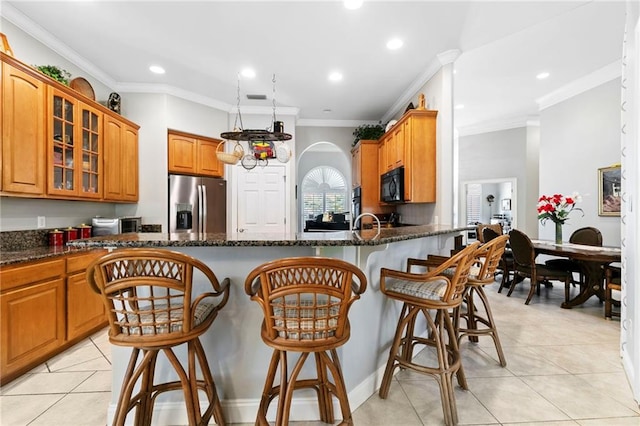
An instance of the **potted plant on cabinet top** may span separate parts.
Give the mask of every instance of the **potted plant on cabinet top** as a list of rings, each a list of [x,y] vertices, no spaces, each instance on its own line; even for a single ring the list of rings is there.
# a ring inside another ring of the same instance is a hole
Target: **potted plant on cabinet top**
[[[42,65],[38,66],[34,66],[37,70],[46,75],[59,82],[68,86],[69,84],[69,78],[72,76],[69,72],[56,66],[52,65]]]
[[[377,140],[385,134],[385,129],[383,125],[381,124],[372,125],[369,124],[365,125],[361,125],[355,128],[353,134],[355,137],[352,146],[354,146],[361,140]]]

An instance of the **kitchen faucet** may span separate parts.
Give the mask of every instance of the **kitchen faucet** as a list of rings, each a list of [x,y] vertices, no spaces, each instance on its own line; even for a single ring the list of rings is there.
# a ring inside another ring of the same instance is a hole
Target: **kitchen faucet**
[[[353,222],[353,225],[357,224],[360,219],[365,216],[370,216],[374,218],[377,223],[377,231],[378,235],[380,233],[380,229],[381,227],[380,222],[377,216],[371,213],[361,213],[361,214],[357,216]]]

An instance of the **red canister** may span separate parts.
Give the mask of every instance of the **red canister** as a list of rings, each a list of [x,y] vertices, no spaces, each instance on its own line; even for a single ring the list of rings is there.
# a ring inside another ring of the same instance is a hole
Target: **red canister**
[[[64,234],[63,232],[56,229],[57,230],[51,231],[49,233],[49,245],[52,246],[62,246],[64,243]]]
[[[77,227],[78,233],[78,238],[84,239],[87,238],[91,238],[91,233],[92,227],[88,225],[83,224]]]
[[[64,241],[65,243],[69,241],[74,240],[78,238],[78,230],[72,227],[69,227],[63,231],[64,235]]]

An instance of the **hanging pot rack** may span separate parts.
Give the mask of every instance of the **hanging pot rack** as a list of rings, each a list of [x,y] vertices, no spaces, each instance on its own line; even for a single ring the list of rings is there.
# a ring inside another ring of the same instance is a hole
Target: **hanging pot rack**
[[[267,141],[271,142],[280,141],[286,141],[292,139],[292,135],[284,132],[274,132],[273,126],[276,121],[275,108],[276,110],[275,91],[275,85],[276,81],[275,74],[273,74],[272,82],[273,86],[272,111],[272,123],[268,130],[258,129],[244,129],[242,122],[242,118],[240,108],[240,80],[238,75],[237,96],[237,113],[233,131],[227,132],[220,133],[221,138],[229,140],[240,141]],[[240,122],[240,128],[237,127],[238,121]]]

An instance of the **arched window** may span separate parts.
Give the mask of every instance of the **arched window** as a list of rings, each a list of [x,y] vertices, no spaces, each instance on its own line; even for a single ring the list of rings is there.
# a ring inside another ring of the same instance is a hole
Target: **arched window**
[[[314,219],[318,215],[327,212],[341,213],[349,211],[347,200],[349,199],[344,176],[335,168],[328,166],[321,166],[312,169],[307,173],[302,181],[302,186],[301,193],[303,204],[302,215],[304,220]]]

